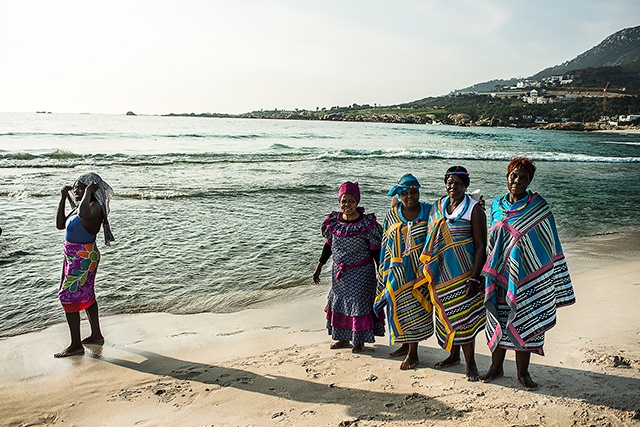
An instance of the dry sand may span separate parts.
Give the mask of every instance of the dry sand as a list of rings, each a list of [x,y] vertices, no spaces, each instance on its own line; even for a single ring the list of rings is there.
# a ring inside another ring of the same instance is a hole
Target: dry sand
[[[599,236],[565,244],[578,303],[558,311],[558,325],[547,334],[544,357],[532,356],[531,374],[542,386],[533,392],[523,390],[517,382],[512,352],[508,353],[504,377],[490,384],[466,382],[463,363],[442,372],[432,367],[447,355],[432,338],[420,344],[420,365],[412,371],[399,371],[399,361],[386,358],[391,349],[385,337],[356,356],[349,349],[329,350],[330,340],[324,328],[323,309],[328,283],[309,287],[308,297],[284,306],[248,310],[233,314],[206,314],[192,315],[144,314],[103,317],[102,322],[107,341],[103,347],[88,346],[85,356],[57,359],[51,356],[69,343],[66,323],[45,330],[0,340],[0,424],[12,426],[33,425],[96,426],[387,426],[615,426],[640,425],[640,317],[637,306],[640,301],[640,232]],[[485,371],[491,360],[483,334],[477,340],[479,370]]]

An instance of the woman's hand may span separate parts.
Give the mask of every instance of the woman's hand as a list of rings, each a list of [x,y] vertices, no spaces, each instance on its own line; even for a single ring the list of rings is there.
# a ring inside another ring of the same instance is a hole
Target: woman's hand
[[[67,185],[66,185],[62,188],[61,193],[61,197],[62,199],[66,199],[69,193],[72,189],[74,187]]]
[[[315,270],[313,274],[313,280],[315,284],[319,284],[320,280],[320,276],[323,264],[319,263],[318,263]]]
[[[485,210],[486,212],[485,205],[485,201],[482,195],[481,195],[478,201],[478,203],[484,212]]]
[[[473,297],[482,291],[483,285],[481,281],[477,279],[469,278],[466,282],[465,297],[469,298]]]
[[[96,182],[92,182],[89,184],[90,185],[86,187],[85,192],[87,192],[91,194],[95,193],[99,187],[99,186]]]

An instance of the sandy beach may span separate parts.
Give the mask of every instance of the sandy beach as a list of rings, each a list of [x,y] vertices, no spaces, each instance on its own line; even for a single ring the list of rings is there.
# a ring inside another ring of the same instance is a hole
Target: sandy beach
[[[640,129],[633,127],[635,128],[619,128],[603,130],[598,130],[594,132],[607,132],[620,133],[624,134],[625,133],[632,134],[636,134],[640,133]]]
[[[54,360],[53,354],[68,344],[67,325],[62,323],[44,330],[0,340],[0,424],[10,426],[60,425],[91,426],[301,426],[411,426],[626,426],[640,425],[640,318],[636,304],[640,299],[640,232],[596,236],[564,244],[578,304],[558,310],[558,325],[547,334],[544,357],[532,356],[531,376],[542,385],[534,392],[524,391],[516,380],[513,353],[508,353],[504,377],[488,384],[467,382],[464,377],[464,363],[440,372],[432,366],[447,356],[433,337],[419,345],[421,362],[415,370],[399,371],[400,360],[386,358],[391,348],[386,337],[356,356],[348,349],[330,350],[322,314],[329,283],[309,287],[308,297],[282,306],[253,309],[231,314],[170,315],[157,313],[102,317],[102,323],[107,342],[102,346],[88,346],[85,356]],[[476,339],[478,368],[485,372],[491,360],[483,334]],[[83,334],[88,332],[88,322],[83,321]]]

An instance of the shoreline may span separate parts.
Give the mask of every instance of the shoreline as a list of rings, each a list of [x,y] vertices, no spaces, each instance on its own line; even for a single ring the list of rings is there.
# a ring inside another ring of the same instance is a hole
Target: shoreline
[[[109,314],[100,314],[100,320],[120,316],[164,314],[173,316],[212,315],[233,315],[247,310],[264,309],[274,309],[281,306],[288,305],[287,301],[292,299],[289,295],[285,295],[285,290],[277,290],[271,299],[264,299],[251,303],[248,307],[242,308],[236,307],[227,309],[223,311],[208,311],[183,313],[177,312],[158,311],[150,312],[146,311]],[[566,253],[571,250],[574,246],[579,247],[585,242],[589,243],[596,240],[605,239],[616,238],[616,236],[635,235],[640,239],[640,227],[634,227],[618,231],[610,231],[600,232],[586,236],[561,237],[564,252]],[[318,285],[314,285],[310,283],[309,284],[289,289],[288,292],[293,293],[293,301],[297,301],[316,297]],[[61,313],[59,322],[43,326],[33,330],[14,333],[0,334],[0,342],[5,339],[18,336],[40,332],[47,329],[61,325],[66,325],[63,315]],[[83,311],[81,315],[83,323],[87,321],[86,316]],[[323,282],[322,286],[330,286],[330,283]]]
[[[640,134],[640,129],[638,128],[633,128],[631,129],[617,129],[601,130],[597,130],[594,132],[600,132],[619,133],[638,134]]]
[[[466,116],[466,118],[444,120],[438,120],[433,114],[415,113],[396,113],[362,114],[351,115],[339,112],[318,116],[310,111],[287,111],[283,110],[273,114],[265,114],[261,112],[254,112],[237,114],[215,113],[171,113],[151,115],[139,114],[144,116],[203,118],[218,118],[273,120],[282,120],[326,122],[373,123],[404,124],[435,125],[446,125],[458,127],[488,127],[518,129],[530,129],[597,132],[632,133],[640,133],[640,128],[636,125],[612,125],[598,121],[584,122],[567,122],[521,123],[507,122],[497,118],[470,120],[467,114],[463,113],[450,114],[449,116]]]
[[[640,283],[637,278],[640,261],[639,231],[597,235],[564,244],[578,303],[558,310],[558,324],[547,335],[544,357],[532,356],[531,375],[542,386],[535,392],[524,391],[517,382],[512,352],[508,352],[504,376],[489,384],[467,382],[464,378],[464,363],[442,371],[432,367],[448,353],[439,348],[433,337],[420,344],[420,363],[415,370],[399,371],[400,360],[385,357],[391,349],[386,336],[365,347],[365,353],[353,354],[349,348],[330,351],[323,310],[329,283],[313,286],[305,298],[269,307],[253,308],[234,313],[178,315],[155,313],[107,316],[101,319],[106,341],[104,346],[87,346],[85,356],[54,360],[52,354],[67,345],[68,333],[65,323],[36,332],[0,339],[0,414],[5,425],[231,425],[312,425],[395,426],[418,425],[458,426],[567,425],[572,419],[576,425],[640,425],[640,403],[636,400],[640,382],[640,322],[634,302],[640,300]],[[476,357],[481,373],[489,367],[490,356],[483,333],[476,340]]]

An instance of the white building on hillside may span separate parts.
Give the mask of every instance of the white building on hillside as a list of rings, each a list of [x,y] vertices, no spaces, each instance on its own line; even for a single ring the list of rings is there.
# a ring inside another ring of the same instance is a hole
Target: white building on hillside
[[[640,119],[640,115],[636,114],[632,114],[628,115],[620,115],[618,119],[619,122],[631,122]]]

